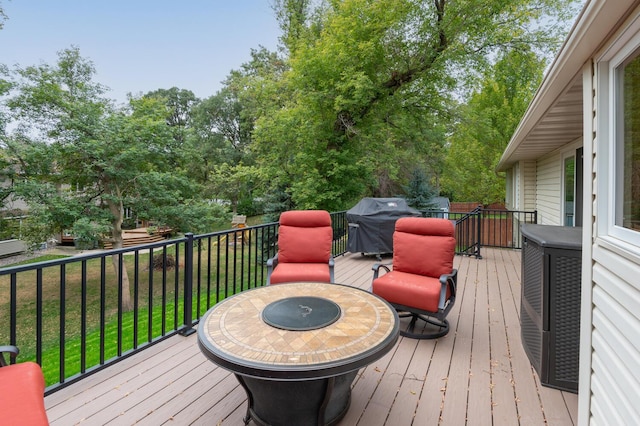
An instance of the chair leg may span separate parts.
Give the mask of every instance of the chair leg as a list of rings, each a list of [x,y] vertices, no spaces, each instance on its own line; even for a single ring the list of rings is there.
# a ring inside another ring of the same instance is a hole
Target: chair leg
[[[435,339],[446,335],[449,331],[450,327],[447,319],[440,321],[431,317],[424,315],[413,313],[400,313],[399,317],[407,317],[411,316],[411,320],[406,330],[400,330],[400,335],[411,338],[420,339]],[[434,332],[424,331],[426,332],[418,333],[414,332],[416,323],[419,318],[428,324],[433,325],[439,328],[439,330]]]

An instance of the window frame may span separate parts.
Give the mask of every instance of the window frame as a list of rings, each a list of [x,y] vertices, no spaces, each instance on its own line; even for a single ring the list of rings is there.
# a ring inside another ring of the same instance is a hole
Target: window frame
[[[616,167],[622,162],[624,135],[620,133],[624,122],[624,114],[620,112],[623,107],[623,92],[621,74],[623,70],[622,66],[634,58],[640,58],[640,28],[637,24],[626,33],[627,37],[622,37],[597,63],[597,84],[599,96],[597,122],[597,145],[601,147],[596,158],[598,169],[604,172],[599,173],[598,198],[600,198],[598,212],[600,217],[597,235],[606,238],[615,244],[640,248],[640,232],[622,226],[617,223],[617,219],[622,216],[622,196],[624,173],[623,167]]]

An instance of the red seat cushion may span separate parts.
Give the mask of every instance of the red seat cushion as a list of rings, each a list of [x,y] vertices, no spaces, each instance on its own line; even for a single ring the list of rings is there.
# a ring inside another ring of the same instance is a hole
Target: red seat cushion
[[[430,277],[397,271],[394,270],[374,280],[372,286],[372,292],[393,304],[398,304],[430,312],[438,312],[438,305],[441,288],[439,278]],[[446,298],[449,299],[450,293],[448,285]]]
[[[33,362],[24,362],[0,368],[0,383],[2,383],[3,391],[0,400],[0,423],[8,425],[49,425],[44,404],[44,397],[45,381],[40,366]]]
[[[272,273],[270,279],[270,284],[275,284],[287,282],[306,281],[330,283],[330,275],[329,264],[328,263],[279,263]]]

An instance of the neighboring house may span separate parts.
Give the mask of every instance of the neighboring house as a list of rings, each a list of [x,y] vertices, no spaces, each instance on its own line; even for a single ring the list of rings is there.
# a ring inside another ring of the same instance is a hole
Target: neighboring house
[[[28,211],[28,205],[21,199],[15,197],[13,193],[10,193],[6,199],[2,200],[2,204],[0,206],[0,212],[10,211],[13,212],[17,211],[24,212]],[[13,187],[13,182],[11,179],[4,177],[6,178],[0,178],[0,186],[4,191]]]
[[[587,0],[580,15],[548,72],[498,164],[498,170],[507,172],[507,208],[521,210],[537,210],[539,224],[582,226],[581,319],[579,385],[579,424],[640,424],[640,284],[640,2],[636,0]]]
[[[3,199],[0,208],[0,216],[2,216],[3,220],[15,221],[16,227],[20,229],[22,221],[25,217],[25,212],[28,211],[28,206],[24,201],[18,198],[14,197],[13,193],[9,193],[7,197]],[[12,239],[0,240],[0,257],[10,256],[15,254],[22,253],[26,248],[25,244],[18,239]],[[2,178],[0,181],[1,192],[5,193],[4,190],[12,188],[13,184],[13,180],[6,178]]]

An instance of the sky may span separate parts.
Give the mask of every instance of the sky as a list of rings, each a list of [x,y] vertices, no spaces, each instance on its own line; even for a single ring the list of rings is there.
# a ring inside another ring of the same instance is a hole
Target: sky
[[[269,0],[7,0],[0,0],[0,4],[8,18],[0,32],[0,63],[12,67],[17,64],[23,67],[44,63],[55,66],[58,51],[74,46],[78,47],[82,57],[92,61],[96,70],[95,81],[109,87],[108,97],[120,103],[126,102],[127,92],[136,95],[159,89],[177,88],[190,90],[201,99],[214,95],[230,72],[249,60],[251,50],[263,46],[272,51],[277,49],[280,30]]]

